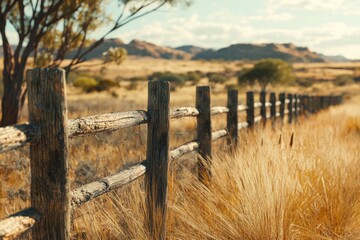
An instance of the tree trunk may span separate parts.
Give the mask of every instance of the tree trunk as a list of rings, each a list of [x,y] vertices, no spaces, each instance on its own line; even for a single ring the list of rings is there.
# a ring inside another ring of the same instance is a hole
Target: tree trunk
[[[23,80],[23,71],[17,74],[11,74],[5,73],[5,69],[3,73],[4,79],[3,83],[4,87],[4,92],[1,103],[2,109],[2,116],[0,124],[1,127],[16,124],[19,120],[21,116],[21,113],[25,99],[26,92],[22,84]]]

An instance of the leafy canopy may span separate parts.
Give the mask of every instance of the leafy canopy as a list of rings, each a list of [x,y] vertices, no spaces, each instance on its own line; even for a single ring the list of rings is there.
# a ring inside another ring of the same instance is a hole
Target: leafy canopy
[[[238,79],[238,83],[241,84],[247,83],[252,85],[257,82],[261,86],[262,90],[265,90],[268,84],[284,84],[288,83],[293,82],[295,78],[292,69],[289,64],[279,59],[264,59],[255,64],[255,65],[252,69],[248,70],[241,74]]]

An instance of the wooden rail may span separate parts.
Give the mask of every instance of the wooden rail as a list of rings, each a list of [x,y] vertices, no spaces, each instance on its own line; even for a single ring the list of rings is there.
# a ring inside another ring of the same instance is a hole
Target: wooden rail
[[[165,82],[149,82],[148,107],[147,111],[142,110],[110,113],[67,120],[66,107],[66,96],[64,71],[60,69],[37,69],[28,71],[27,75],[29,91],[29,123],[0,128],[0,153],[21,147],[31,142],[31,207],[0,220],[0,239],[11,239],[21,236],[32,228],[32,239],[69,239],[70,231],[70,213],[72,209],[108,192],[122,187],[145,175],[146,202],[147,206],[146,227],[152,239],[165,239],[166,234],[167,182],[169,164],[183,156],[194,151],[198,151],[199,180],[206,184],[211,180],[212,142],[226,137],[230,149],[234,149],[241,142],[237,133],[243,129],[253,129],[256,124],[262,121],[266,126],[266,119],[270,119],[272,127],[279,121],[283,126],[286,114],[288,123],[297,122],[300,116],[308,116],[328,107],[342,103],[342,96],[312,96],[280,93],[277,101],[275,93],[271,93],[267,103],[265,91],[260,93],[260,102],[254,102],[254,92],[247,92],[246,105],[238,105],[238,92],[234,90],[229,91],[227,106],[211,107],[211,87],[196,87],[196,107],[169,108],[169,84]],[[107,131],[113,131],[138,125],[147,124],[148,128],[147,155],[145,160],[125,168],[114,174],[84,185],[74,190],[69,190],[68,179],[67,139]],[[197,139],[169,150],[169,135],[170,119],[179,119],[186,117],[197,117]],[[218,114],[227,114],[227,129],[212,131],[211,116]],[[246,111],[246,121],[238,123],[238,114]],[[254,113],[260,107],[260,116]]]

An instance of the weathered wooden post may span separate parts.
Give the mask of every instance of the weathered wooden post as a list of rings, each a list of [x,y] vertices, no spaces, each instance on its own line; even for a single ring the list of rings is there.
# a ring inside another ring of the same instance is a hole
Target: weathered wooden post
[[[300,101],[301,107],[301,115],[305,116],[306,114],[306,95],[302,95],[300,100],[301,102]]]
[[[312,114],[314,113],[314,105],[313,96],[309,96],[308,101],[309,99],[308,103],[309,109],[309,113]]]
[[[40,222],[34,226],[32,233],[32,239],[36,240],[51,239],[70,239],[70,216],[69,193],[69,178],[67,155],[68,140],[67,119],[67,111],[65,77],[65,70],[58,68],[49,68],[45,69],[36,69],[27,71],[28,91],[29,120],[31,125],[36,126],[37,133],[36,139],[30,146],[31,188],[31,205],[41,216]]]
[[[158,81],[149,81],[148,88],[148,113],[149,119],[147,137],[147,152],[146,161],[147,159],[145,178],[145,185],[147,213],[147,223],[150,239],[165,239],[166,223],[167,193],[169,161],[169,138],[170,112],[169,108],[170,96],[170,86],[168,82]]]
[[[211,176],[211,165],[212,149],[211,126],[211,105],[210,86],[198,86],[196,89],[196,107],[200,114],[197,117],[197,140],[199,144],[198,152],[200,156],[198,158],[198,174],[199,180],[205,184],[209,183]]]
[[[288,123],[290,124],[292,123],[293,109],[293,103],[292,105],[293,100],[293,96],[290,92],[287,96],[288,100],[289,100],[288,105]]]
[[[228,93],[228,99],[227,106],[229,109],[229,111],[227,115],[227,123],[228,139],[227,141],[233,151],[235,149],[238,143],[238,91],[236,90],[229,90]]]
[[[281,102],[279,112],[280,110],[280,116],[282,126],[284,124],[285,108],[285,93],[280,93],[279,96],[279,101]]]
[[[275,129],[276,123],[276,97],[274,92],[271,92],[270,95],[270,101],[271,105],[270,109],[270,113],[272,124],[272,128]]]
[[[246,97],[246,107],[247,105],[246,114],[246,120],[248,124],[249,128],[250,129],[252,130],[254,126],[255,121],[254,112],[254,93],[252,91],[248,91]]]
[[[295,123],[299,122],[298,121],[298,104],[299,106],[298,101],[299,99],[297,94],[294,94],[294,117]]]
[[[266,90],[265,92],[264,90],[260,92],[260,100],[261,106],[260,110],[261,120],[263,124],[263,128],[264,126],[265,128],[267,119],[266,112]]]

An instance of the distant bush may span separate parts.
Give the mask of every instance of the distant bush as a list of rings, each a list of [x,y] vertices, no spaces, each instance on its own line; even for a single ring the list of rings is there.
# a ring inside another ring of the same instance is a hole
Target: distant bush
[[[119,83],[113,80],[109,79],[100,79],[102,80],[98,80],[98,83],[96,87],[95,88],[96,91],[105,91],[110,89],[114,87],[119,87],[120,85]]]
[[[208,76],[209,82],[214,83],[224,83],[228,80],[227,77],[219,73],[209,73]]]
[[[298,78],[294,81],[296,81],[296,84],[302,87],[310,87],[314,84],[314,80],[313,79],[303,78]]]
[[[186,81],[190,82],[194,85],[198,84],[201,79],[202,78],[204,74],[202,72],[198,71],[191,71],[193,72],[189,72],[185,75]]]
[[[114,87],[119,87],[120,85],[119,83],[113,80],[109,79],[102,79],[104,78],[98,76],[94,77],[82,76],[78,76],[73,82],[73,86],[81,88],[84,91],[88,93],[90,92],[97,91],[99,92],[108,90]]]
[[[353,76],[349,75],[341,75],[337,76],[335,80],[333,82],[334,85],[337,86],[343,86],[347,85],[352,84],[355,82]]]
[[[150,75],[148,79],[151,81],[167,81],[171,83],[171,90],[173,91],[177,90],[175,89],[180,86],[181,87],[185,85],[186,78],[185,77],[183,74],[177,74],[169,72],[155,72],[154,74]]]
[[[238,89],[238,85],[236,84],[226,84],[225,87],[227,90],[234,90]]]
[[[126,89],[129,90],[136,90],[138,86],[138,81],[134,80],[130,81],[130,84],[126,86]]]
[[[91,92],[98,84],[98,83],[95,78],[83,76],[78,76],[73,82],[73,86],[80,88],[84,91],[87,92]]]
[[[250,84],[254,84],[256,81],[261,87],[264,91],[269,84],[288,84],[292,82],[295,78],[293,71],[291,67],[288,63],[283,61],[279,59],[263,59],[255,64],[253,68],[247,71],[244,71],[238,78],[238,83],[241,84],[247,83]]]
[[[127,80],[131,81],[146,81],[149,79],[145,76],[138,76],[136,77],[132,77]]]

